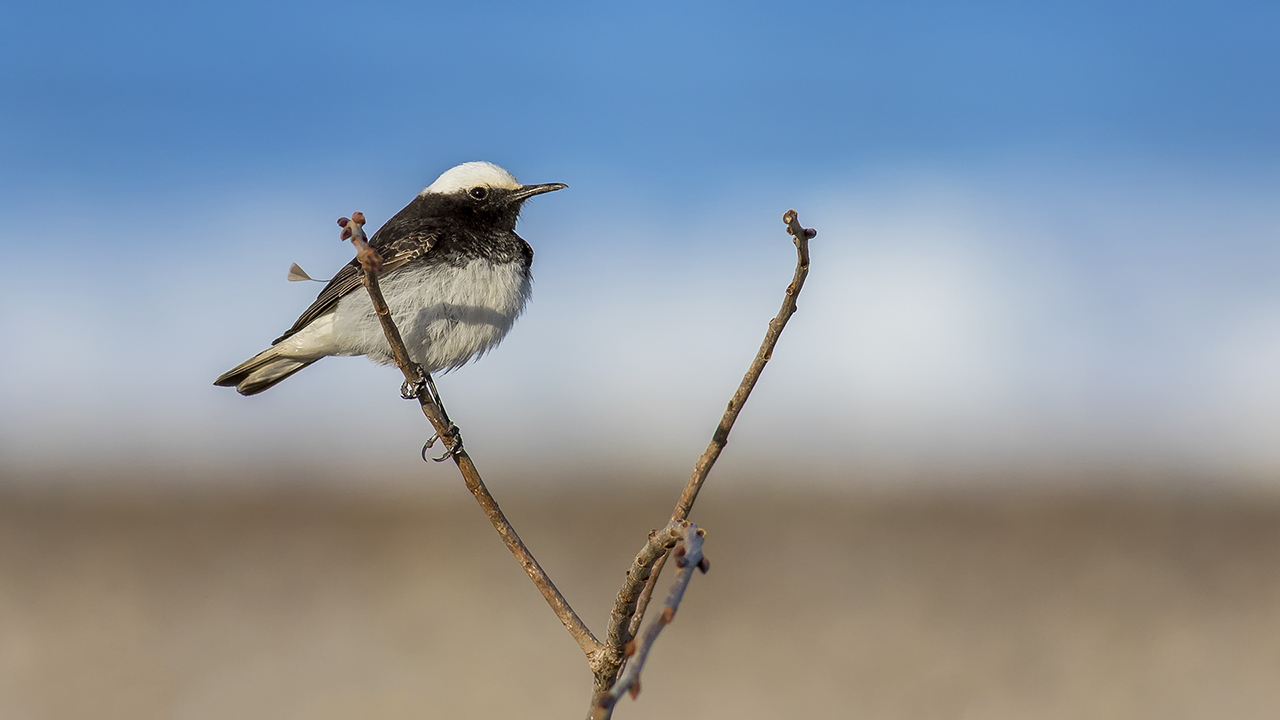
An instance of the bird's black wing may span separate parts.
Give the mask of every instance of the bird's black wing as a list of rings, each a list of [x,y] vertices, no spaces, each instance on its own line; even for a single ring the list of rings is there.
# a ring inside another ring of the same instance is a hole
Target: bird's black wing
[[[410,230],[398,215],[381,228],[370,241],[370,246],[378,252],[383,261],[379,273],[380,277],[423,257],[436,245],[441,233],[435,228],[421,225]],[[300,331],[317,318],[332,310],[343,297],[353,290],[362,286],[362,270],[357,260],[352,260],[339,271],[326,285],[312,304],[304,312],[290,329],[272,343],[276,344]]]

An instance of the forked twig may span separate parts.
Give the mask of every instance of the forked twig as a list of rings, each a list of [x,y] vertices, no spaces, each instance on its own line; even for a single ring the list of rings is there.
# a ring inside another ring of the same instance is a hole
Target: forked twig
[[[418,400],[423,411],[458,467],[468,489],[474,496],[502,539],[590,661],[603,647],[565,599],[520,538],[488,490],[463,445],[460,432],[449,420],[443,408],[432,396],[430,377],[411,359],[382,294],[377,276],[381,261],[376,251],[369,246],[363,228],[365,217],[357,211],[351,218],[341,218],[338,222],[344,228],[342,237],[351,239],[357,250],[357,258],[363,270],[363,280],[390,346],[395,360],[405,379],[402,394]]]
[[[702,553],[704,531],[688,521],[667,527],[669,532],[677,534],[679,543],[671,552],[680,570],[664,604],[662,613],[649,624],[640,635],[626,645],[626,654],[629,659],[626,669],[609,690],[601,696],[589,716],[589,720],[605,720],[611,716],[613,708],[625,692],[629,693],[634,700],[640,691],[640,676],[650,651],[658,635],[664,627],[672,622],[695,568],[704,573],[709,569],[709,563]]]

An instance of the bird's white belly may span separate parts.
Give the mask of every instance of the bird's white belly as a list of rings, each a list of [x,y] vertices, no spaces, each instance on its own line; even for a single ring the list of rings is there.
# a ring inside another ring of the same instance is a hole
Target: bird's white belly
[[[405,267],[380,279],[382,291],[411,356],[429,372],[456,368],[492,349],[502,340],[522,312],[531,293],[531,280],[518,262],[496,264],[485,259],[474,259],[461,268],[446,264]],[[335,308],[331,340],[339,355],[366,355],[377,362],[392,363],[394,359],[367,292],[358,288],[341,299]]]

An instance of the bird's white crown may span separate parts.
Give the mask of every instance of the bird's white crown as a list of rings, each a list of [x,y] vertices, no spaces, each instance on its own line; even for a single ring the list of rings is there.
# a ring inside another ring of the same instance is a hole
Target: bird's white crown
[[[462,191],[478,186],[486,186],[490,188],[514,190],[522,187],[513,175],[504,169],[492,163],[479,161],[460,164],[446,171],[420,193],[424,195],[429,193],[446,194]]]

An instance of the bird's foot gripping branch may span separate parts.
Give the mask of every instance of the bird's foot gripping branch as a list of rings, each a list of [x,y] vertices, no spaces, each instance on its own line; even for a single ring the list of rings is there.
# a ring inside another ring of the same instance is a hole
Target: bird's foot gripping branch
[[[790,209],[782,218],[797,250],[797,263],[793,279],[786,289],[782,307],[770,323],[760,347],[715,430],[711,442],[697,462],[666,527],[651,532],[647,542],[636,557],[617,596],[603,643],[595,637],[555,586],[519,536],[489,492],[463,445],[457,427],[450,422],[431,377],[412,361],[384,299],[377,277],[382,260],[368,243],[363,228],[365,219],[361,212],[339,220],[343,239],[350,239],[356,247],[363,280],[403,378],[402,394],[408,399],[416,399],[448,452],[438,460],[453,459],[468,487],[502,539],[585,654],[595,680],[588,716],[589,720],[607,720],[624,693],[636,698],[640,689],[640,675],[652,647],[662,629],[673,620],[695,569],[705,573],[710,565],[702,553],[705,531],[687,520],[700,489],[727,442],[729,433],[768,361],[787,322],[797,310],[797,299],[809,270],[809,240],[816,236],[816,230],[800,226],[796,212]],[[662,613],[639,631],[662,568],[669,557],[678,566],[677,576],[663,604]]]

